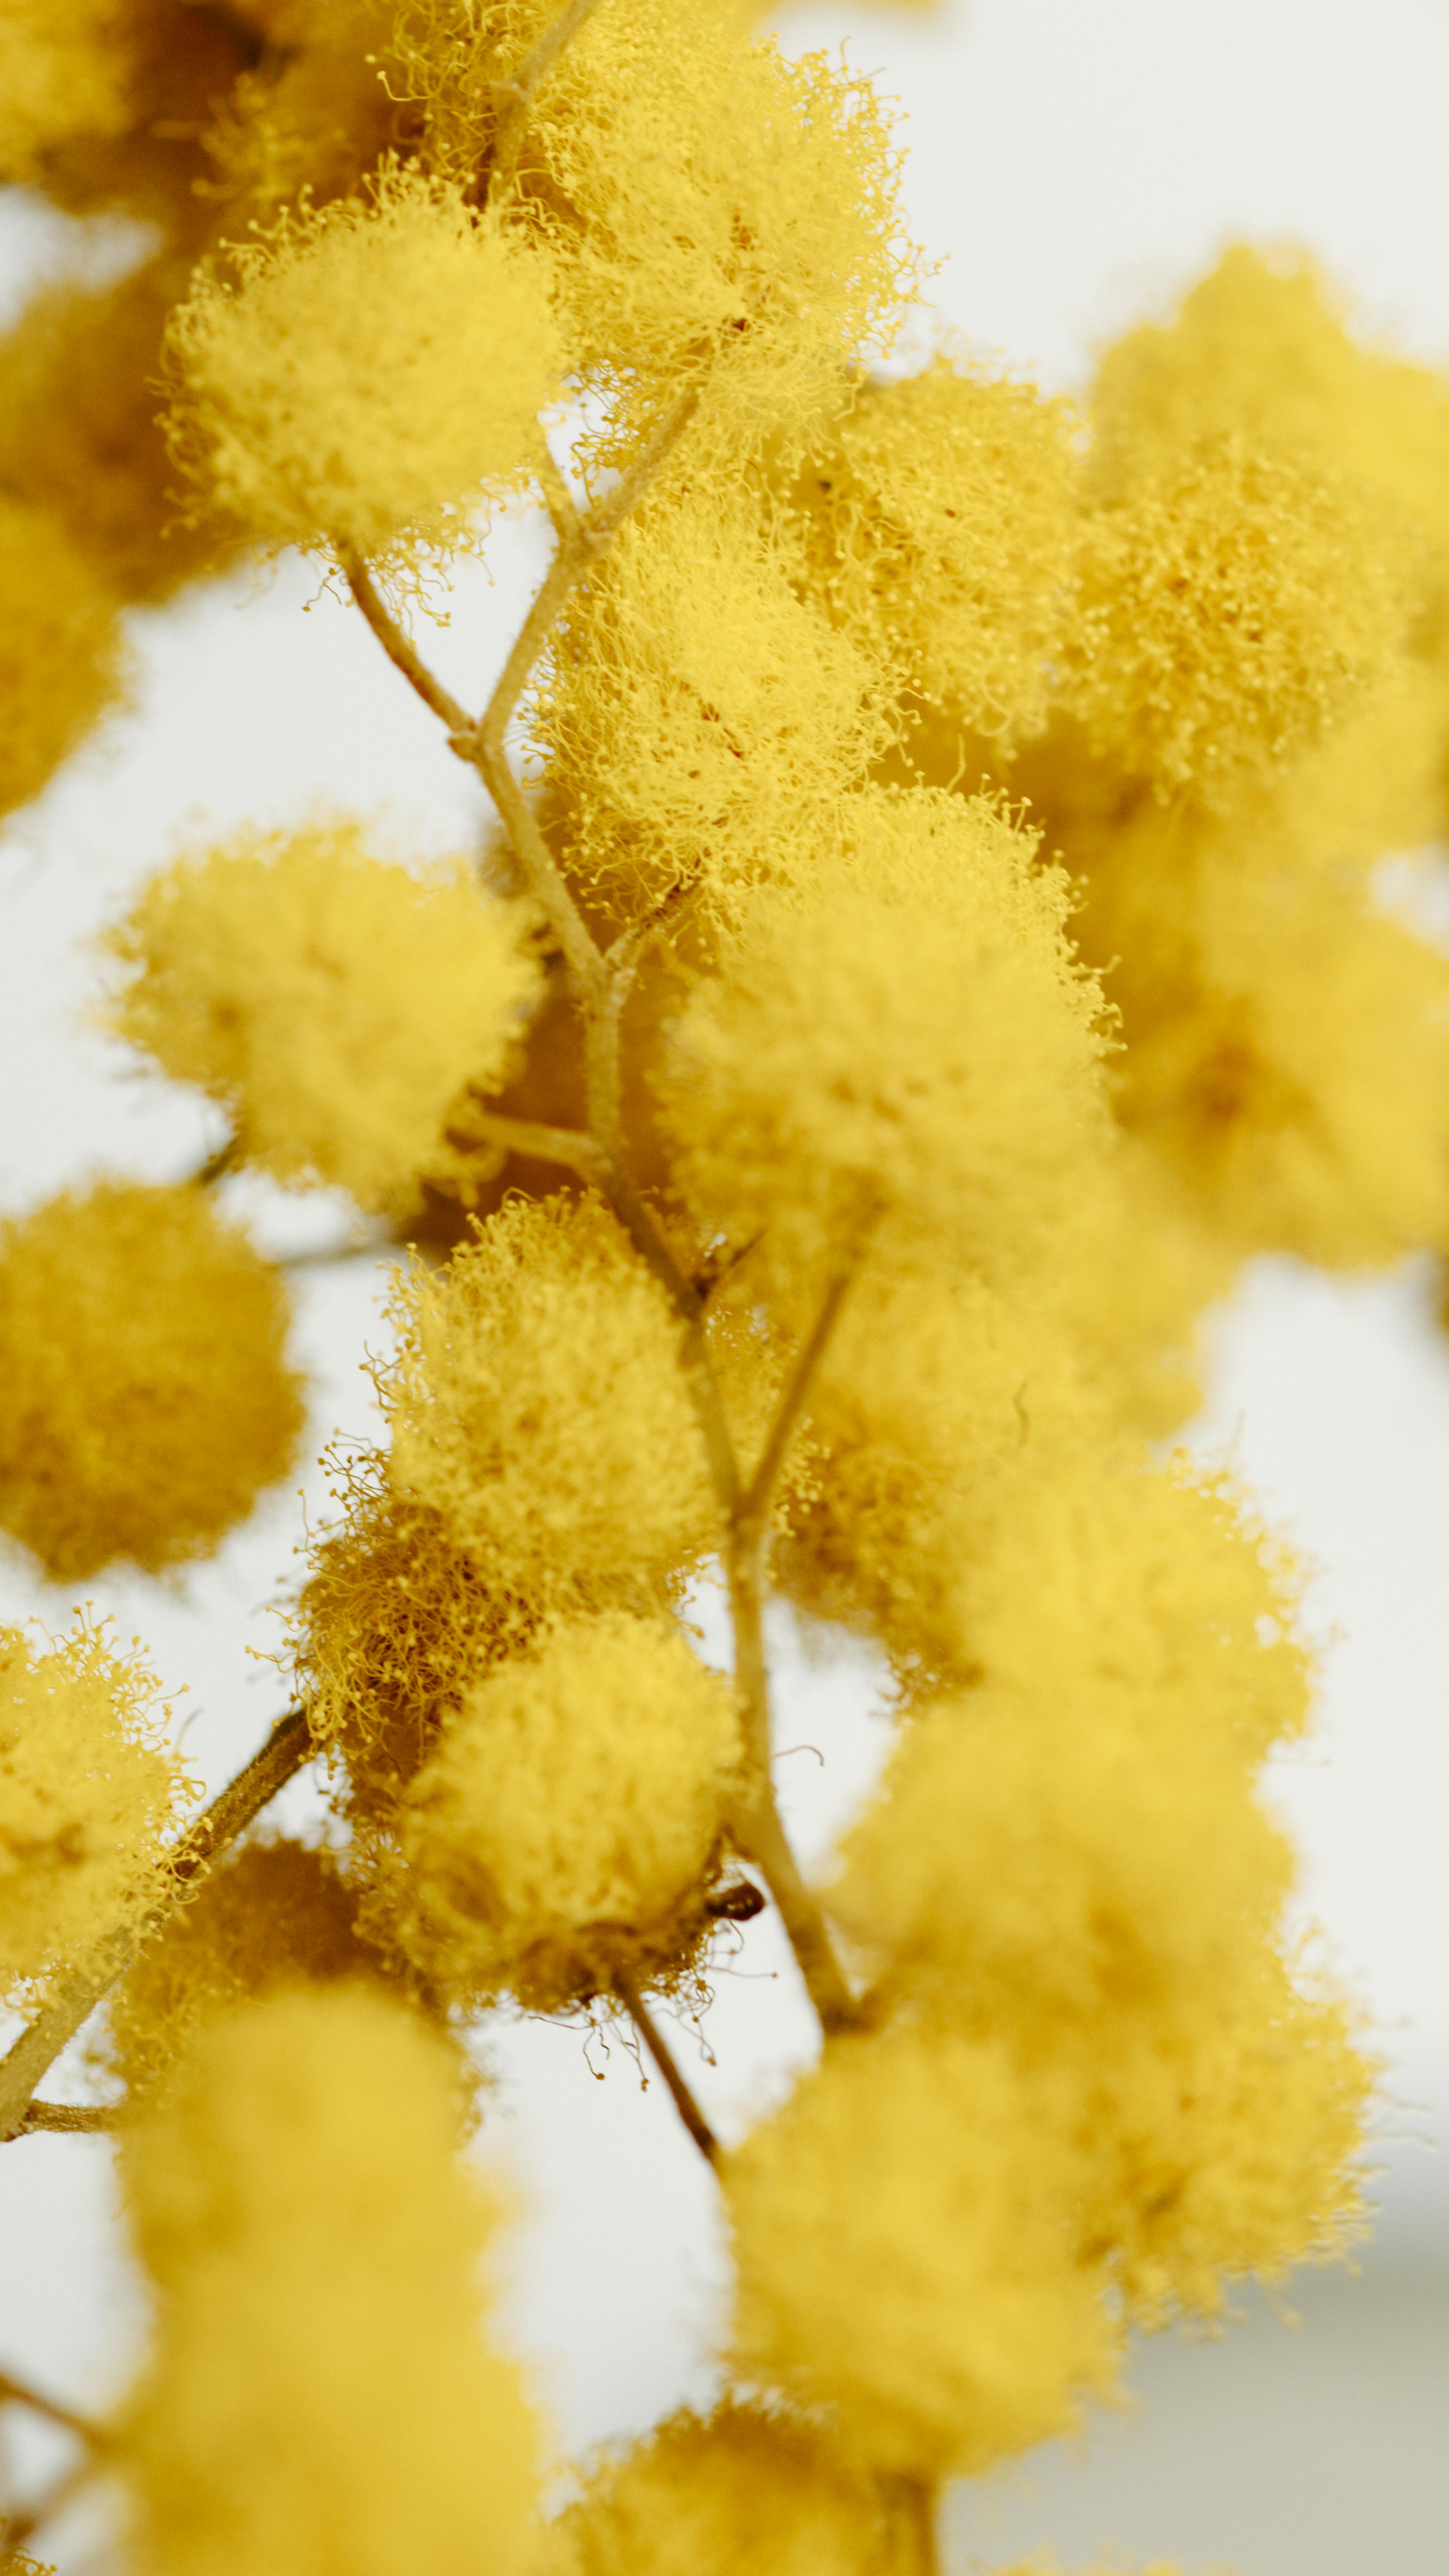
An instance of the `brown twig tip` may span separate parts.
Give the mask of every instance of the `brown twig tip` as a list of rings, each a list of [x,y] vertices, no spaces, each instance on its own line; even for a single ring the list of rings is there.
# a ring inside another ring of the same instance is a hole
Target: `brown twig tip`
[[[6,2371],[0,2369],[0,2405],[11,2403],[19,2404],[60,2426],[91,2446],[97,2446],[101,2439],[99,2428],[86,2418]]]
[[[48,2133],[96,2134],[113,2131],[118,2124],[119,2106],[80,2106],[33,2099],[22,2120],[19,2134]]]
[[[616,1989],[669,2092],[683,2124],[698,2150],[713,2168],[720,2156],[719,2143],[700,2109],[636,1983],[632,1978],[622,1973],[616,1978]]]

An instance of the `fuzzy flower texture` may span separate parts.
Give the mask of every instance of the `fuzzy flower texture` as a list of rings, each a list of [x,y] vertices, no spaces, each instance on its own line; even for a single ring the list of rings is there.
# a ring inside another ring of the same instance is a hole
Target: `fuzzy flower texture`
[[[54,2124],[77,2012],[108,1996],[85,2037],[154,2319],[147,2357],[101,2431],[134,2576],[933,2576],[941,2493],[1121,2404],[1136,2334],[1231,2318],[1237,2285],[1342,2256],[1362,2234],[1373,2037],[1320,1965],[1263,1768],[1315,1718],[1295,1563],[1230,1479],[1176,1444],[1199,1399],[1203,1316],[1262,1251],[1357,1272],[1449,1246],[1449,959],[1419,931],[1428,846],[1449,826],[1449,382],[1366,338],[1307,259],[1243,247],[1116,345],[1070,402],[946,342],[894,355],[922,279],[888,105],[837,52],[785,53],[742,0],[0,0],[0,173],[130,246],[125,273],[52,276],[7,332],[0,382],[0,807],[24,807],[125,698],[125,614],[296,547],[337,594],[455,796],[445,856],[359,810],[278,811],[256,744],[258,822],[190,825],[102,935],[96,1010],[120,1071],[211,1128],[190,1178],[91,1173],[0,1217],[0,1539],[38,1617],[0,1633],[0,1993],[29,2026],[0,2070],[0,2130]],[[514,2216],[531,2205],[489,2038],[545,2017],[704,2156],[731,2275],[691,2382],[717,2397],[565,2466],[495,2307]],[[172,1582],[248,1528],[220,1579],[284,1601],[291,1717],[176,1859],[194,1791],[146,1655],[75,1604],[90,1579]],[[367,1338],[370,1428],[333,1446],[289,1586],[280,1516],[305,1416],[286,1279],[255,1227],[275,1190],[345,1192],[387,1260]],[[770,1644],[789,1615],[866,1644],[888,1676],[889,1739],[874,1794],[807,1867],[777,1806]],[[454,559],[487,548],[508,513],[538,592],[487,673],[435,648]],[[790,1954],[820,2045],[743,2090],[709,2000],[735,1962],[729,2029]],[[316,1800],[259,1815],[260,1790],[315,1756]]]

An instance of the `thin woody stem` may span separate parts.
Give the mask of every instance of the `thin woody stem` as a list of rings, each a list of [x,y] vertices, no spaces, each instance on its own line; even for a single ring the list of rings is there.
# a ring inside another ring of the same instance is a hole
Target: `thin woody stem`
[[[0,2403],[17,2403],[55,2423],[90,2445],[96,2446],[100,2439],[99,2428],[78,2413],[20,2380],[8,2371],[0,2371]]]
[[[0,2143],[22,2135],[37,2085],[116,1980],[130,1967],[144,1943],[170,1919],[179,1890],[197,1883],[282,1786],[311,1758],[313,1749],[306,1711],[292,1710],[278,1723],[262,1748],[189,1829],[158,1870],[158,1901],[133,1924],[112,1934],[86,1972],[68,1979],[57,1995],[20,2036],[0,2064]]]
[[[624,1167],[621,1115],[620,1028],[623,1003],[638,955],[627,943],[605,957],[589,931],[507,756],[507,728],[569,594],[611,543],[693,417],[700,391],[692,386],[663,417],[613,489],[581,519],[559,512],[557,467],[544,476],[544,489],[559,537],[555,553],[482,717],[475,725],[428,671],[361,564],[342,559],[356,603],[396,667],[448,727],[450,748],[477,769],[513,844],[515,855],[562,948],[584,1023],[589,1130],[598,1159],[590,1173],[670,1301],[682,1326],[680,1355],[705,1442],[710,1479],[727,1532],[726,1555],[736,1640],[736,1680],[756,1770],[752,1795],[739,1812],[741,1847],[759,1866],[781,1915],[824,2029],[844,2029],[855,2019],[855,2005],[817,1904],[801,1878],[778,1815],[769,1774],[770,1709],[761,1612],[763,1534],[770,1496],[848,1283],[848,1273],[832,1282],[747,1495],[707,1341],[705,1297],[677,1261],[665,1233]],[[501,1121],[492,1130],[498,1141],[508,1141]],[[572,1139],[567,1160],[581,1169]]]
[[[470,727],[470,717],[425,664],[404,627],[387,608],[363,557],[352,546],[338,545],[338,560],[357,606],[390,659],[415,691],[453,733],[466,734]]]
[[[506,730],[567,598],[592,565],[602,557],[694,415],[699,395],[692,389],[666,413],[616,485],[558,545],[552,563],[511,650],[480,723],[470,736],[454,725],[451,747],[477,767],[514,845],[515,852],[558,938],[585,1011],[589,1037],[609,999],[609,971],[581,916],[507,757]]]
[[[890,2482],[911,2546],[911,2554],[918,2576],[938,2576],[941,2566],[938,2529],[939,2486],[932,2480],[904,2475]]]
[[[118,2124],[118,2106],[77,2106],[32,2099],[21,2123],[19,2134],[25,2135],[42,2132],[92,2134],[112,2131]]]
[[[831,1278],[814,1323],[795,1360],[759,1462],[741,1505],[741,1520],[746,1528],[765,1526],[785,1460],[832,1336],[857,1265],[854,1257]]]
[[[467,1145],[476,1140],[500,1146],[517,1155],[570,1167],[586,1178],[598,1178],[602,1159],[601,1149],[591,1132],[567,1129],[515,1117],[489,1109],[469,1107]]]
[[[837,1322],[856,1267],[858,1248],[830,1279],[814,1323],[794,1362],[753,1477],[732,1515],[728,1572],[736,1655],[735,1675],[752,1761],[754,1795],[736,1814],[736,1836],[745,1855],[758,1866],[784,1923],[822,2027],[828,2032],[849,2028],[859,2016],[818,1903],[802,1879],[780,1819],[769,1770],[773,1735],[770,1687],[763,1632],[763,1563],[769,1515],[779,1477]]]
[[[734,1553],[728,1573],[735,1646],[735,1679],[751,1758],[752,1792],[739,1802],[731,1822],[740,1853],[759,1869],[787,1933],[809,1995],[823,2029],[829,2034],[850,2028],[858,2019],[857,2006],[837,1957],[818,1902],[802,1878],[779,1815],[769,1769],[772,1727],[768,1670],[764,1648],[758,1548]]]
[[[670,2094],[682,2122],[704,2159],[713,2167],[719,2156],[719,2143],[701,2111],[650,2010],[644,2002],[636,1981],[621,1971],[614,1985]]]
[[[599,0],[571,0],[571,4],[538,42],[515,72],[492,87],[499,120],[489,175],[490,190],[511,175],[518,158],[532,101],[562,51],[599,4]]]
[[[582,531],[582,518],[563,474],[545,440],[540,442],[540,453],[536,461],[538,477],[546,509],[561,545],[574,542]]]
[[[30,2506],[0,2518],[0,2569],[7,2565],[6,2552],[16,2553],[39,2529],[55,2518],[95,2474],[95,2462],[83,2457],[52,2483],[49,2489]]]

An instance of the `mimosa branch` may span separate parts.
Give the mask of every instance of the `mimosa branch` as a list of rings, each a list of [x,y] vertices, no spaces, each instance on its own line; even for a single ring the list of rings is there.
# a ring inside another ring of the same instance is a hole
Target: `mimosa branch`
[[[488,1114],[482,1132],[525,1153],[537,1147],[594,1180],[668,1298],[681,1324],[680,1357],[704,1438],[710,1476],[721,1519],[736,1643],[736,1677],[755,1774],[736,1821],[742,1849],[758,1865],[780,1912],[823,2027],[840,2030],[855,2018],[854,2002],[818,1906],[800,1876],[778,1816],[769,1772],[770,1708],[761,1609],[763,1543],[774,1487],[848,1285],[848,1269],[831,1281],[821,1312],[796,1364],[757,1472],[747,1492],[707,1342],[705,1297],[677,1260],[662,1227],[625,1168],[621,1110],[621,1020],[639,949],[627,936],[606,956],[590,933],[507,755],[508,727],[569,595],[610,545],[692,419],[700,395],[692,387],[661,419],[612,490],[580,517],[551,459],[542,479],[557,538],[555,553],[481,719],[473,723],[423,663],[362,564],[342,558],[356,603],[394,664],[448,728],[450,748],[476,768],[495,805],[527,882],[560,944],[585,1029],[588,1126],[585,1137]]]
[[[179,1892],[196,1883],[279,1790],[311,1757],[313,1749],[306,1711],[297,1708],[281,1720],[257,1754],[183,1836],[158,1872],[158,1900],[133,1924],[110,1935],[87,1970],[65,1982],[54,1999],[23,2032],[0,2064],[0,2143],[23,2135],[37,2085],[119,1976],[130,1967],[142,1947],[170,1918]]]
[[[74,2106],[32,2099],[20,2125],[19,2134],[26,2135],[38,2132],[91,2134],[108,2132],[116,2128],[118,2115],[116,2106]]]

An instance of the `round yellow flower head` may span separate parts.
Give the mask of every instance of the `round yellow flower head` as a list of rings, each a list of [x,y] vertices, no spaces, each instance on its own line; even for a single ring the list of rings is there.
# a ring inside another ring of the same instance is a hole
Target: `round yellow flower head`
[[[51,147],[119,134],[129,121],[131,58],[126,0],[0,0],[0,47],[4,53],[5,77],[0,96],[0,181],[21,183],[34,176]]]
[[[267,240],[234,253],[235,278],[203,270],[173,323],[168,344],[178,381],[172,431],[179,458],[229,515],[265,544],[352,549],[387,565],[409,566],[467,540],[470,504],[526,484],[538,442],[536,416],[556,387],[561,352],[544,261],[505,236],[495,217],[475,215],[459,191],[404,169],[388,169],[365,202],[349,198],[284,220]]]
[[[1118,1114],[1166,1162],[1228,1239],[1246,1248],[1288,1248],[1333,1267],[1382,1262],[1449,1231],[1449,964],[1440,951],[1383,913],[1373,893],[1324,873],[1317,881],[1218,861],[1182,890],[1174,940],[1125,967],[1121,982],[1129,1037]]]
[[[732,486],[703,479],[640,508],[564,613],[535,720],[579,817],[574,827],[583,864],[678,878],[738,847],[752,854],[763,837],[799,828],[801,812],[858,783],[885,741],[885,721],[870,696],[879,679],[869,656],[797,596],[791,552],[775,542]]]
[[[667,1121],[683,1147],[685,1175],[705,1218],[739,1241],[758,1236],[806,1269],[834,1256],[882,1210],[989,1274],[1021,1274],[1041,1260],[1106,1132],[1099,1085],[1101,995],[1076,966],[1066,935],[1067,880],[1035,862],[1035,843],[989,803],[923,790],[868,793],[841,803],[840,848],[797,883],[742,892],[722,942],[722,975],[697,986],[679,1021],[677,1069],[666,1098]]]
[[[1186,1688],[1170,1701],[1090,1671],[1063,1698],[1059,1656],[1044,1655],[1036,1689],[992,1683],[929,1701],[910,1717],[883,1790],[847,1843],[845,1879],[830,1901],[854,1935],[905,1989],[944,1988],[958,2003],[1021,2028],[1211,1978],[1246,1926],[1270,1932],[1290,1876],[1289,1849],[1250,1794],[1237,1748],[1194,1722]],[[1042,1564],[1038,1613],[1050,1625],[1055,1566]]]
[[[285,1362],[286,1305],[280,1276],[195,1188],[102,1183],[85,1193],[63,1193],[29,1216],[0,1225],[0,1372],[10,1392],[0,1429],[0,1528],[30,1549],[54,1581],[81,1579],[120,1557],[153,1571],[208,1552],[290,1466],[304,1419],[299,1384]]]
[[[34,798],[90,728],[121,695],[123,672],[122,638],[115,599],[55,516],[0,495],[0,813]]]
[[[809,1484],[776,1545],[771,1571],[796,1600],[820,1615],[867,1627],[908,1658],[935,1658],[955,1635],[955,1597],[960,1557],[973,1529],[988,1521],[997,1483],[1014,1468],[1026,1437],[1035,1441],[1097,1429],[1101,1408],[1084,1385],[1082,1359],[1057,1316],[937,1259],[902,1265],[869,1257],[852,1283],[810,1397],[809,1434],[815,1454]]]
[[[234,11],[264,39],[260,62],[240,78],[206,134],[207,153],[218,175],[212,189],[268,218],[282,205],[304,197],[311,205],[347,194],[382,160],[393,139],[397,110],[387,82],[385,49],[394,11],[389,0],[248,0]]]
[[[215,563],[216,533],[182,526],[175,505],[175,473],[157,422],[156,387],[163,328],[178,291],[176,255],[169,250],[103,290],[65,280],[33,298],[0,346],[0,484],[17,498],[55,515],[86,560],[93,581],[100,575],[126,602],[157,602]]]
[[[299,1686],[317,1740],[338,1746],[347,1762],[346,1803],[354,1832],[391,1828],[400,1789],[426,1759],[441,1725],[492,1662],[518,1648],[539,1624],[529,1604],[491,1590],[466,1552],[450,1539],[439,1511],[392,1486],[386,1452],[340,1445],[333,1458],[341,1517],[312,1541],[310,1571],[297,1611],[295,1647]]]
[[[64,1970],[83,1969],[109,1935],[134,1923],[163,1892],[165,1842],[194,1791],[164,1734],[168,1711],[138,1655],[117,1656],[100,1633],[83,1623],[40,1652],[17,1629],[0,1628],[0,1994],[8,2003]]]
[[[1109,2256],[1113,2278],[1133,2322],[1154,2329],[1181,2315],[1221,2316],[1229,2282],[1251,2277],[1277,2282],[1295,2265],[1341,2259],[1365,2233],[1364,2158],[1366,2117],[1377,2074],[1342,1997],[1304,1982],[1265,1941],[1245,1939],[1206,1984],[1178,1986],[1155,2010],[1115,2010],[1083,2029],[1058,2062],[1060,2119],[1078,2140],[1083,2164],[1082,2226]]]
[[[443,1132],[448,1109],[466,1085],[498,1086],[541,980],[525,906],[481,896],[461,858],[419,875],[371,853],[359,822],[322,819],[295,832],[247,833],[172,867],[153,881],[107,944],[135,976],[110,1013],[112,1026],[178,1080],[197,1083],[230,1110],[240,1155],[283,1181],[339,1183],[365,1208],[401,1214],[416,1203],[422,1176],[450,1159]]]
[[[198,1892],[143,1951],[108,2002],[108,2060],[133,2101],[164,2079],[214,2015],[283,1983],[325,1983],[366,1974],[376,1961],[354,1931],[355,1905],[328,1855],[293,1841],[248,1843],[207,1873]]]
[[[402,1341],[395,1374],[384,1391],[391,1423],[394,1486],[436,1509],[446,1532],[495,1589],[519,1591],[541,1615],[553,1605],[607,1604],[663,1584],[687,1567],[714,1534],[702,1439],[679,1357],[679,1332],[664,1295],[610,1214],[596,1200],[509,1201],[441,1273],[416,1267],[397,1290],[393,1311]]]
[[[1310,1666],[1294,1632],[1295,1568],[1222,1483],[1195,1480],[1182,1461],[1161,1469],[1099,1436],[1041,1457],[1024,1443],[1014,1475],[1000,1483],[980,1543],[958,1562],[956,1615],[961,1669],[1022,1698],[1069,1707],[1077,1686],[1121,1692],[1147,1711],[1155,1700],[1173,1711],[1172,1724],[1232,1751],[1247,1778],[1273,1747],[1301,1735],[1308,1720]]]
[[[406,1873],[400,1892],[403,1946],[443,1992],[471,1998],[508,1988],[533,2009],[548,2010],[603,1990],[620,1965],[647,1979],[673,1975],[710,1926],[701,1900],[719,1852],[725,1802],[740,1755],[738,1722],[729,1685],[701,1665],[676,1629],[616,1612],[550,1632],[536,1652],[504,1663],[476,1685],[405,1797],[399,1828]]]
[[[458,2159],[460,2101],[456,2067],[443,2044],[392,2001],[360,1988],[283,1992],[225,2015],[207,2031],[161,2104],[126,2134],[121,2169],[140,2254],[154,2288],[157,2327],[150,2362],[111,2429],[109,2455],[133,2496],[141,2562],[156,2576],[307,2576],[330,2564],[355,2576],[391,2576],[415,2561],[422,2529],[435,2576],[522,2576],[529,2545],[537,2432],[515,2371],[479,2335],[477,2267],[499,2213]]]
[[[920,2476],[974,2472],[1075,2422],[1079,2394],[1109,2379],[1114,2341],[1098,2267],[1077,2253],[1079,2157],[1054,2116],[1052,2098],[1019,2075],[998,2042],[976,2043],[931,2029],[911,2027],[835,2043],[786,2104],[727,2159],[723,2176],[739,2271],[736,2358],[745,2376],[827,2410],[850,2450],[879,2471]]]
[[[805,470],[795,491],[814,580],[836,617],[895,665],[902,683],[989,739],[1035,731],[1045,721],[1050,664],[1060,647],[1070,604],[1077,533],[1076,476],[1066,409],[1026,385],[960,370],[941,356],[914,378],[862,387],[823,457]]]
[[[909,2560],[898,2545],[881,2488],[856,2470],[814,2427],[757,2407],[728,2403],[707,2419],[686,2411],[668,2419],[632,2449],[603,2457],[588,2477],[583,2494],[550,2528],[549,2576],[736,2576],[746,2566],[757,2576],[884,2576]]]
[[[1081,622],[1075,639],[1070,701],[1097,750],[1166,799],[1186,789],[1208,806],[1224,806],[1313,744],[1353,702],[1390,672],[1406,640],[1411,609],[1408,556],[1393,523],[1366,490],[1309,463],[1235,436],[1201,443],[1172,473],[1138,482],[1087,522],[1080,565]]]
[[[1441,584],[1449,567],[1449,389],[1442,374],[1377,347],[1357,345],[1345,326],[1340,298],[1302,255],[1272,255],[1239,243],[1188,294],[1169,322],[1140,324],[1106,351],[1091,397],[1094,478],[1111,492],[1135,475],[1166,471],[1200,439],[1240,432],[1254,445],[1286,446],[1371,486],[1414,529],[1422,554],[1420,578]]]
[[[625,418],[649,413],[692,379],[703,386],[707,408],[738,434],[813,414],[861,343],[889,336],[914,282],[914,263],[900,236],[899,163],[885,109],[869,83],[821,51],[789,60],[774,41],[750,41],[736,6],[705,0],[682,13],[675,0],[617,0],[574,32],[533,103],[508,212],[556,256],[567,311],[571,360],[596,374]],[[444,0],[414,7],[409,83],[427,101],[434,144],[447,165],[470,169],[495,146],[496,90],[557,18],[551,0],[508,0],[484,13]]]

